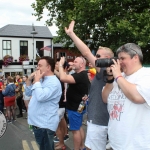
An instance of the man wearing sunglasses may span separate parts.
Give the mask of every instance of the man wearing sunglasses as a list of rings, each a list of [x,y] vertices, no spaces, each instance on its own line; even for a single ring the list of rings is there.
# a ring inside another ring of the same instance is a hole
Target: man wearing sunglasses
[[[105,84],[104,79],[103,81],[104,73],[103,75],[105,68],[99,68],[95,67],[95,61],[95,60],[103,58],[110,58],[114,56],[114,55],[111,49],[106,47],[99,47],[95,56],[94,57],[87,45],[84,44],[76,35],[73,30],[75,21],[72,21],[69,26],[69,28],[65,28],[65,31],[68,36],[73,40],[76,46],[82,54],[92,65],[92,66],[96,68],[97,73],[93,80],[91,84],[91,87],[89,93],[89,100],[88,111],[87,134],[86,138],[85,145],[88,149],[97,150],[106,150],[107,134],[107,128],[108,124],[109,116],[107,109],[107,104],[103,102],[101,93],[102,89]]]

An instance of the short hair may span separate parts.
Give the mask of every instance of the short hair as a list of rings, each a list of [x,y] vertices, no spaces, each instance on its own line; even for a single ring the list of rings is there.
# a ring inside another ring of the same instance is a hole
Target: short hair
[[[20,76],[20,74],[16,74],[16,76]]]
[[[140,47],[134,43],[128,43],[126,44],[125,44],[118,48],[116,52],[117,56],[120,52],[124,52],[130,55],[131,59],[132,58],[136,55],[138,55],[141,65],[143,61],[143,55]]]
[[[40,58],[40,60],[45,59],[43,60],[47,60],[46,61],[51,67],[51,71],[54,72],[55,67],[55,63],[54,59],[49,56],[44,56]]]
[[[25,77],[28,78],[28,75],[24,75],[21,77]]]
[[[14,83],[14,78],[12,76],[8,76],[7,78],[8,82],[12,83],[13,81]]]
[[[110,48],[106,47],[99,46],[98,50],[102,50],[101,49],[105,50],[106,54],[110,56],[110,57],[114,57],[114,53],[113,52]]]

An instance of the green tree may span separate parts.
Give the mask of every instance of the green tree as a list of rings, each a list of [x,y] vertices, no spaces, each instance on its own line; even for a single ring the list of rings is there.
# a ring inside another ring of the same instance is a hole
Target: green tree
[[[34,15],[36,16],[39,21],[42,17],[44,7],[49,10],[49,15],[48,13],[49,18],[46,22],[47,26],[51,26],[54,22],[58,28],[58,36],[54,41],[59,42],[66,43],[66,46],[69,46],[72,42],[69,37],[65,34],[64,27],[68,25],[71,20],[75,20],[76,24],[75,25],[75,32],[85,43],[89,45],[90,49],[96,49],[100,46],[106,46],[112,48],[114,52],[121,45],[129,42],[133,42],[141,46],[144,56],[144,63],[150,63],[150,58],[149,60],[150,52],[149,48],[150,38],[150,7],[150,0],[140,1],[142,0],[121,0],[123,1],[117,0],[37,0],[32,5],[35,11]]]

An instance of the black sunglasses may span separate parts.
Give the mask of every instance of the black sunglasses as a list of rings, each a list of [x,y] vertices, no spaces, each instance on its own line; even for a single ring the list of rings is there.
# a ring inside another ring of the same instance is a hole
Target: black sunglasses
[[[96,58],[100,58],[101,57],[100,54],[96,54],[95,56]]]

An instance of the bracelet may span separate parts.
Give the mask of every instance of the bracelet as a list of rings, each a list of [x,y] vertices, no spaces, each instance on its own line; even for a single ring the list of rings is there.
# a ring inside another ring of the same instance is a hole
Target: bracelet
[[[121,75],[115,78],[116,83],[119,77],[124,77]]]
[[[64,67],[61,65],[59,65],[59,67]]]

